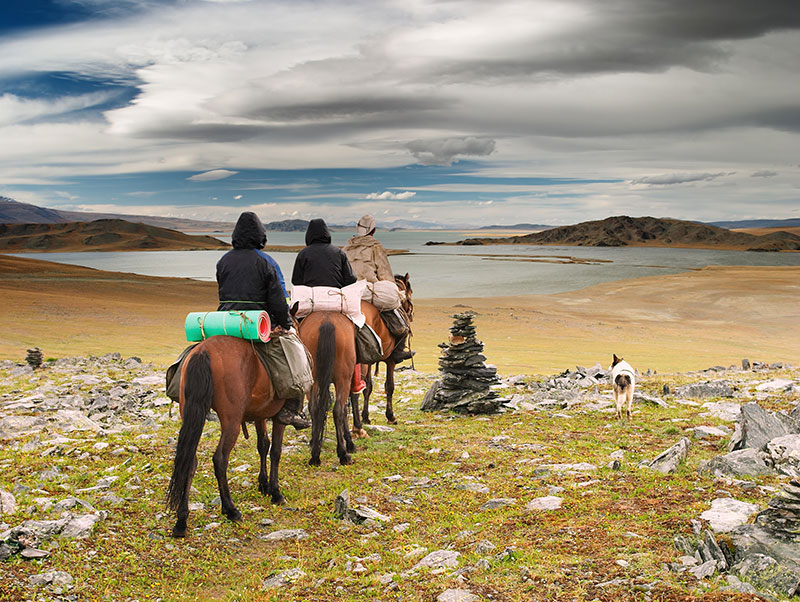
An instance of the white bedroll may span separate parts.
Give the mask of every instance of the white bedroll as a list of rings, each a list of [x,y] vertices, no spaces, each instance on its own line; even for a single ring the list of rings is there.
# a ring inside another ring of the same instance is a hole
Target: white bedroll
[[[361,310],[361,301],[366,281],[362,280],[342,288],[328,287],[322,287],[294,286],[291,291],[291,298],[290,305],[299,304],[296,316],[302,318],[315,311],[330,311],[344,314],[353,321],[356,326],[360,328],[365,324],[366,319]]]
[[[394,281],[382,280],[373,283],[365,281],[365,287],[361,299],[370,303],[376,307],[379,311],[387,311],[394,310],[400,307],[403,300],[403,295]]]

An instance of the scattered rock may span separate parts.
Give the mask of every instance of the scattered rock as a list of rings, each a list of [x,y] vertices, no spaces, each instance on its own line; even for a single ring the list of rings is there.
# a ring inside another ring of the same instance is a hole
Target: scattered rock
[[[439,602],[474,602],[480,599],[478,596],[473,594],[467,590],[457,589],[448,589],[435,598]]]
[[[284,530],[279,530],[263,535],[259,535],[258,538],[267,541],[303,540],[309,537],[307,533],[304,529],[282,529]]]
[[[800,433],[800,423],[790,416],[779,412],[769,412],[754,402],[742,404],[741,412],[734,434],[729,445],[729,451],[733,451],[746,448],[763,449],[770,440],[787,435]]]
[[[664,474],[668,474],[674,472],[680,464],[684,462],[687,456],[690,445],[689,439],[683,437],[679,442],[663,452],[649,463],[648,467]]]
[[[418,562],[412,569],[426,568],[430,568],[434,569],[439,568],[455,568],[458,564],[459,552],[450,550],[437,550],[427,555]]]
[[[729,398],[734,396],[734,390],[730,381],[724,380],[718,380],[702,383],[694,383],[676,387],[674,394],[679,397],[686,397],[698,399],[708,398],[723,397]]]
[[[272,589],[286,586],[299,580],[306,577],[306,573],[302,570],[298,568],[284,569],[273,576],[262,581],[261,588],[263,590]]]
[[[29,576],[28,583],[32,586],[40,586],[44,585],[49,586],[65,588],[70,586],[73,584],[73,580],[72,576],[65,572],[56,570]]]
[[[514,498],[495,498],[489,500],[483,504],[480,508],[482,510],[491,510],[515,504],[517,500]]]
[[[705,426],[697,426],[692,429],[692,436],[696,439],[700,440],[708,438],[729,436],[731,434],[731,430],[725,427]]]
[[[526,510],[531,511],[535,511],[556,510],[561,508],[563,501],[562,497],[554,496],[545,496],[543,497],[536,498],[526,503]]]
[[[360,505],[353,507],[350,506],[349,490],[343,490],[336,498],[335,503],[334,516],[342,520],[347,520],[356,524],[364,523],[369,520],[375,520],[381,522],[387,522],[391,520],[391,517],[382,514],[373,509],[366,506]]]
[[[792,434],[774,438],[767,443],[766,450],[769,455],[772,464],[779,473],[795,478],[800,477],[800,434]]]
[[[14,495],[7,491],[0,489],[0,515],[11,515],[16,511],[17,505]]]
[[[750,516],[758,512],[759,508],[757,505],[736,500],[732,498],[718,498],[712,501],[710,509],[703,512],[700,516],[704,520],[708,521],[711,528],[715,533],[722,533],[731,531],[736,527],[746,523]]]
[[[731,476],[735,477],[744,476],[756,476],[769,474],[773,471],[764,461],[760,452],[754,449],[741,449],[700,463],[698,470],[711,473],[716,477],[720,477]]]

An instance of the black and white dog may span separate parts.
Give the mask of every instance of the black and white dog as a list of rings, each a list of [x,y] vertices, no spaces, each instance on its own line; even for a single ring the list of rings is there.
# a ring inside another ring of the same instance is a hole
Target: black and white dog
[[[627,402],[626,414],[628,419],[631,419],[631,407],[635,385],[635,374],[633,368],[625,361],[614,354],[611,366],[613,387],[613,392],[616,405],[616,415],[618,419],[622,419],[622,409],[623,401]]]

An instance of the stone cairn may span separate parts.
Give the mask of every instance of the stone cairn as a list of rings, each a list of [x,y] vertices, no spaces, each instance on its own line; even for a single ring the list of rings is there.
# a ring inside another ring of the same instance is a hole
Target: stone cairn
[[[439,361],[441,379],[436,381],[425,395],[421,409],[428,411],[444,409],[471,414],[496,413],[502,404],[508,401],[491,390],[491,386],[500,383],[495,366],[485,364],[486,357],[482,353],[484,344],[476,338],[476,332],[473,322],[473,312],[454,314],[454,324],[450,329],[449,343],[438,344],[443,351]]]
[[[757,515],[755,522],[766,530],[781,538],[791,540],[800,541],[800,480],[793,480],[783,486],[782,490],[768,502],[768,507]]]
[[[34,370],[40,367],[43,361],[43,355],[41,351],[37,346],[35,348],[27,350],[26,361],[29,366]]]

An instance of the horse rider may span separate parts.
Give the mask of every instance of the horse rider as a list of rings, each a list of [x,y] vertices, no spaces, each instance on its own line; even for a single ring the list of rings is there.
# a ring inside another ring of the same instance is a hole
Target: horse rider
[[[216,266],[216,277],[218,285],[219,303],[218,311],[239,310],[263,310],[268,313],[272,324],[288,331],[291,327],[286,299],[287,295],[281,270],[275,260],[262,250],[267,241],[266,230],[263,224],[254,212],[243,212],[239,217],[232,234],[233,249],[221,257]],[[287,399],[282,409],[274,418],[283,424],[293,426],[298,430],[307,428],[311,425],[302,413],[302,397],[298,399]]]
[[[379,281],[394,281],[394,277],[385,248],[374,236],[376,229],[374,217],[368,214],[361,217],[358,222],[356,228],[357,235],[350,238],[344,247],[344,251],[348,258],[357,278],[373,283]],[[406,332],[400,336],[390,357],[396,364],[413,357],[415,352],[405,349],[409,328],[407,321],[403,318]]]
[[[317,217],[309,222],[305,236],[306,247],[299,252],[295,261],[292,277],[292,284],[298,286],[323,286],[337,288],[342,288],[356,282],[356,277],[345,253],[336,246],[331,244],[331,234],[324,220]],[[361,377],[360,363],[356,365],[353,393],[360,393],[366,386]]]

